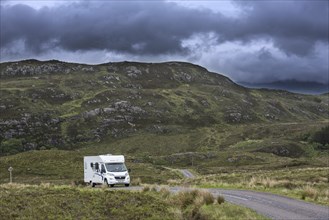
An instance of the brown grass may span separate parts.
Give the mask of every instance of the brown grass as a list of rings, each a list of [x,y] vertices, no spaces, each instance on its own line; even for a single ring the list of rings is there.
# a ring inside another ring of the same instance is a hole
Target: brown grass
[[[170,191],[168,187],[161,187],[159,191],[163,196],[164,198],[168,198],[170,195]]]
[[[131,185],[136,186],[140,186],[142,183],[141,179],[139,177],[137,178],[132,179],[131,184]]]
[[[314,188],[309,185],[308,185],[304,187],[303,186],[302,193],[302,199],[305,200],[307,196],[308,197],[314,199],[312,200],[317,200],[319,196],[319,191],[315,188]]]
[[[150,187],[148,186],[144,186],[142,190],[143,192],[147,192],[150,191]]]

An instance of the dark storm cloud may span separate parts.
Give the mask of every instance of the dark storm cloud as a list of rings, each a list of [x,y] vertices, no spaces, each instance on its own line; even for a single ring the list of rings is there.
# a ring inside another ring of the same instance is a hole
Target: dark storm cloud
[[[183,41],[198,36],[207,36],[208,32],[216,36],[211,42],[215,48],[229,42],[246,46],[260,42],[269,42],[274,48],[253,52],[232,55],[228,57],[222,53],[220,59],[229,61],[210,65],[217,66],[217,71],[224,72],[238,80],[250,79],[261,81],[270,81],[284,78],[283,74],[288,74],[292,78],[304,80],[328,80],[328,1],[314,1],[233,1],[242,10],[240,15],[233,17],[228,17],[210,10],[188,8],[171,2],[159,1],[154,2],[120,1],[85,1],[70,3],[55,7],[44,7],[37,10],[25,5],[1,5],[1,30],[0,35],[1,59],[10,55],[15,56],[23,51],[31,56],[46,53],[56,50],[70,52],[108,51],[129,56],[137,55],[141,57],[179,55],[183,57],[191,57],[198,53],[207,53],[202,49],[196,51],[195,47],[184,46]],[[280,56],[271,54],[275,48],[282,52]],[[210,47],[206,41],[205,47]]]
[[[187,38],[195,33],[208,31],[215,26],[221,26],[219,21],[223,19],[221,15],[202,11],[187,9],[172,3],[160,2],[153,3],[149,2],[144,4],[132,1],[126,2],[115,2],[86,2],[76,3],[51,9],[45,8],[38,10],[33,9],[27,6],[19,5],[2,8],[3,12],[1,22],[2,27],[1,38],[1,46],[5,47],[12,41],[23,39],[31,50],[36,52],[41,51],[47,43],[68,50],[89,50],[106,49],[106,50],[132,53],[158,54],[169,53],[183,53],[187,51],[181,46],[181,40]]]
[[[288,59],[274,55],[269,49],[262,48],[254,53],[247,53],[249,52],[238,54],[235,58],[240,61],[232,67],[228,67],[232,73],[232,77],[236,77],[236,79],[240,81],[244,81],[252,83],[263,82],[268,83],[278,81],[293,80],[295,79],[299,81],[315,81],[321,83],[328,82],[328,63],[325,59],[327,57],[313,59],[302,57],[295,57]]]
[[[314,47],[315,43],[319,41],[328,42],[328,22],[329,10],[328,1],[318,1],[313,1],[240,1],[236,3],[241,6],[246,13],[238,19],[242,22],[238,22],[237,30],[232,34],[232,38],[243,39],[253,39],[259,37],[266,37],[272,39],[276,46],[288,54],[306,55],[310,53]]]
[[[197,33],[216,32],[220,43],[227,41],[239,41],[246,42],[259,38],[272,39],[277,47],[289,54],[305,55],[311,52],[316,41],[328,41],[328,1],[307,1],[289,2],[263,1],[240,2],[236,3],[243,9],[242,15],[237,19],[227,18],[218,13],[187,8],[168,2],[150,2],[144,3],[131,1],[125,2],[92,2],[88,1],[52,8],[44,8],[37,10],[23,5],[1,6],[1,47],[6,47],[9,43],[19,39],[24,40],[27,47],[35,52],[41,52],[55,46],[69,50],[106,50],[133,53],[161,54],[166,53],[183,53],[188,51],[181,44],[182,40],[186,39]]]

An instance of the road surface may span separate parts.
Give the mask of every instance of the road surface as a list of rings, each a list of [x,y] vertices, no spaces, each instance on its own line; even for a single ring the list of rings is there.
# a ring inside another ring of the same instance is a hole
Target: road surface
[[[268,193],[256,192],[244,190],[234,190],[212,189],[206,189],[209,191],[215,196],[222,195],[225,199],[225,201],[250,208],[265,216],[266,216],[272,219],[286,219],[301,220],[308,219],[325,220],[329,220],[329,207],[314,204],[293,199],[286,197]]]
[[[203,189],[211,192],[215,196],[222,195],[225,199],[225,201],[252,209],[261,214],[272,219],[279,220],[305,220],[309,219],[320,220],[329,220],[329,206],[323,206],[297,200],[290,198],[269,193],[256,192],[252,191],[244,190],[227,190],[216,188]],[[175,187],[170,187],[169,190],[174,193],[186,190],[193,190],[193,188]],[[138,190],[142,190],[144,187],[115,187],[112,189],[121,189]]]

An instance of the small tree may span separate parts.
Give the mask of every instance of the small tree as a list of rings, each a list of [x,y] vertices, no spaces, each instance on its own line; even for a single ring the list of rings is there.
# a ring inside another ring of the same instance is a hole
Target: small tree
[[[12,139],[5,140],[1,142],[0,147],[0,153],[3,155],[14,154],[23,151],[23,148],[22,139],[10,138]]]
[[[325,145],[329,144],[329,126],[327,126],[318,131],[313,134],[312,141],[315,142],[319,143],[325,146]]]

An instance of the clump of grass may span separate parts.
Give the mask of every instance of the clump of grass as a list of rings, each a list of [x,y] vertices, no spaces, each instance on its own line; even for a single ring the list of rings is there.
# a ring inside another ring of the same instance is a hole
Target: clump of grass
[[[308,185],[306,186],[302,189],[301,199],[302,198],[304,200],[308,197],[314,200],[317,200],[319,196],[319,191],[315,188],[312,187]]]
[[[179,220],[183,220],[184,218],[183,214],[181,209],[176,207],[172,207],[167,211],[172,214],[174,218],[173,219]]]
[[[146,192],[150,191],[150,187],[148,185],[143,187],[142,192]]]
[[[292,190],[292,189],[296,188],[296,184],[292,182],[289,180],[284,180],[280,181],[279,187],[280,186],[281,186],[286,189]]]
[[[142,183],[141,178],[137,177],[139,178],[135,178],[131,181],[131,185],[136,186],[140,186]]]
[[[209,192],[205,190],[193,190],[191,191],[186,191],[180,192],[172,197],[170,201],[169,202],[173,204],[177,207],[181,209],[183,213],[184,219],[206,219],[200,212],[201,207],[206,205],[206,206],[214,204],[215,199],[213,195]]]
[[[161,187],[159,191],[163,196],[164,198],[168,198],[170,195],[170,191],[168,187]]]
[[[267,177],[252,177],[247,184],[249,187],[254,188],[258,186],[262,186],[266,188],[272,188],[281,185],[290,185],[287,182],[287,180],[278,181],[278,180]]]
[[[105,183],[101,184],[101,188],[104,189],[105,189],[109,187],[109,185],[104,182]]]
[[[48,188],[52,185],[48,182],[41,182],[40,186],[46,188]]]
[[[194,191],[183,191],[178,193],[173,199],[173,203],[174,203],[178,206],[183,209],[187,208],[190,205],[192,205],[197,195],[197,190],[192,190]]]
[[[262,185],[266,188],[271,188],[278,183],[276,182],[278,181],[269,178],[267,177],[265,178],[261,178],[261,179],[260,181]]]
[[[256,186],[257,182],[257,178],[253,177],[252,177],[248,183],[248,186],[252,188]]]
[[[197,194],[198,194],[199,197],[203,200],[203,204],[209,205],[214,203],[215,199],[213,195],[209,192],[204,190],[199,190]]]
[[[151,185],[150,190],[150,191],[155,192],[157,192],[157,187],[155,185]]]

